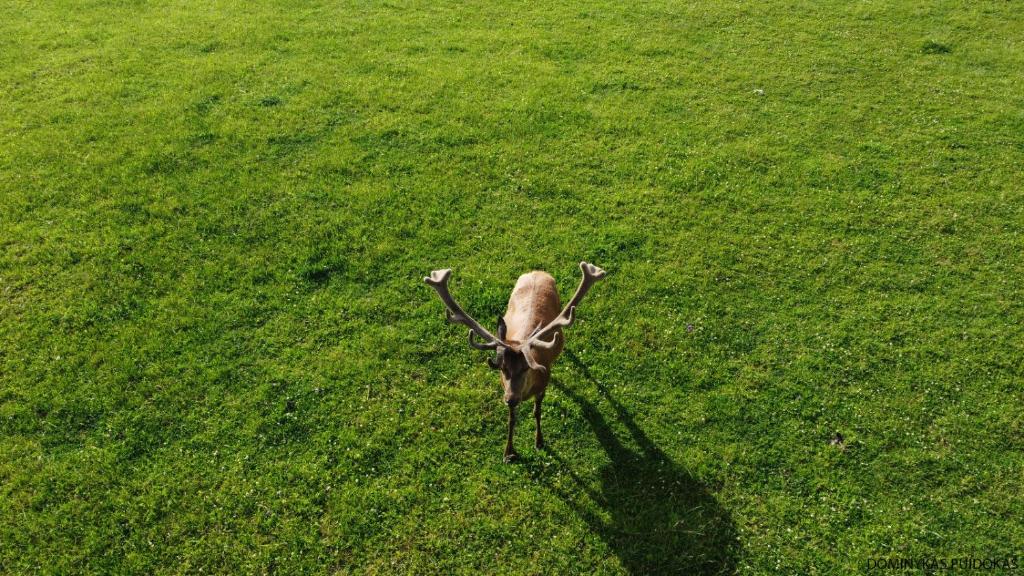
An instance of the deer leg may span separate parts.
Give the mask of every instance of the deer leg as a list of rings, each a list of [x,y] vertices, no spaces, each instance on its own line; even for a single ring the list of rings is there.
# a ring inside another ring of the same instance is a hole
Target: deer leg
[[[509,463],[517,459],[518,455],[513,446],[513,438],[516,419],[516,405],[509,405],[509,411],[508,428],[507,441],[504,454],[504,462]]]
[[[536,425],[535,440],[535,447],[541,450],[544,446],[544,442],[541,427],[541,404],[543,399],[543,395],[537,395],[534,400],[534,406],[533,413]]]

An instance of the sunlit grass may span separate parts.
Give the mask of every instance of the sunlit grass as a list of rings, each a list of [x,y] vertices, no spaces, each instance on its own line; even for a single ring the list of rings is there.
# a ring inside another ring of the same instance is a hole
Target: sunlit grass
[[[468,2],[8,2],[0,11],[0,573],[633,573],[845,574],[864,570],[868,558],[1020,555],[1022,541],[1024,294],[1024,18],[1015,2]],[[533,451],[529,418],[519,429],[520,464],[503,466],[504,413],[497,381],[421,279],[434,268],[453,267],[452,291],[478,319],[492,326],[519,274],[537,267],[551,272],[568,298],[582,259],[610,271],[583,304],[545,402],[546,451]]]

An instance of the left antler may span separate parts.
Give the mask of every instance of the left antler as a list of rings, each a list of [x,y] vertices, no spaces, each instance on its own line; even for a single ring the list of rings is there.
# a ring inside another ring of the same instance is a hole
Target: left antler
[[[495,349],[499,346],[508,346],[503,341],[489,332],[470,316],[458,305],[450,294],[448,287],[448,280],[451,274],[451,269],[434,270],[430,276],[424,278],[424,282],[431,286],[438,294],[446,306],[446,314],[449,322],[462,324],[470,328],[469,339],[470,345],[481,350]],[[474,337],[474,333],[484,339],[483,343],[477,342]]]

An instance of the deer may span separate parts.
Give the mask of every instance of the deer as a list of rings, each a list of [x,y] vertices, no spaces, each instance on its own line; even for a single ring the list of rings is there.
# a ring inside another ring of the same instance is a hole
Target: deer
[[[497,336],[488,331],[462,309],[449,292],[448,283],[452,269],[435,270],[423,281],[435,290],[446,307],[447,321],[469,327],[469,345],[478,350],[494,350],[494,356],[487,359],[488,367],[499,372],[503,392],[503,399],[509,410],[504,462],[509,463],[520,458],[513,445],[517,408],[523,400],[533,399],[533,415],[536,423],[535,449],[543,449],[544,443],[541,427],[541,406],[550,377],[551,367],[564,348],[564,337],[561,331],[574,323],[577,307],[592,286],[606,275],[604,269],[582,261],[579,265],[583,276],[577,289],[565,308],[561,307],[555,280],[550,274],[542,271],[527,272],[519,277],[509,299],[506,311],[497,321]]]

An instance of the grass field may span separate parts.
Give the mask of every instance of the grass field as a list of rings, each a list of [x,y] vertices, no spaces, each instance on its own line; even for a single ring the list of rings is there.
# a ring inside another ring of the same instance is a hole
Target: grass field
[[[754,2],[504,2],[12,1],[0,5],[0,574],[323,574],[846,574],[865,571],[868,558],[1024,557],[1024,13],[1018,0]],[[472,351],[422,277],[435,268],[454,267],[452,291],[466,308],[492,329],[518,274],[538,267],[555,275],[565,300],[578,280],[580,259],[609,270],[581,307],[545,402],[546,451],[533,450],[530,418],[518,428],[519,464],[502,465],[506,410],[483,352]]]

